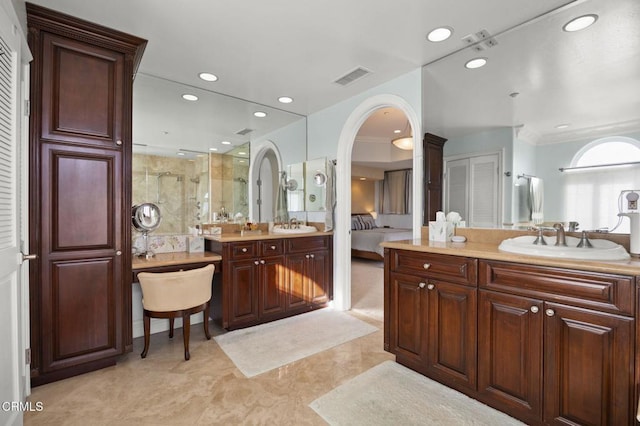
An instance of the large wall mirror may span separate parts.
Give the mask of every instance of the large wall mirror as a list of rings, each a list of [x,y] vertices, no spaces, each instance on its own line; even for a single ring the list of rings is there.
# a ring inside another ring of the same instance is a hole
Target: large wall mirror
[[[274,180],[250,172],[253,153],[267,143],[278,151],[283,167],[306,160],[306,117],[211,91],[205,90],[138,72],[134,83],[133,108],[133,204],[154,203],[161,209],[162,221],[155,234],[183,234],[196,225],[232,220],[240,215],[246,219],[258,214],[252,200],[261,199],[268,205],[276,190],[270,183]],[[271,219],[269,212],[263,212],[263,220]],[[192,95],[198,100],[187,100],[182,95]],[[270,167],[271,172],[277,177],[277,167]]]
[[[525,226],[534,222],[580,222],[579,229],[612,228],[618,221],[618,196],[622,191],[640,188],[640,176],[637,163],[618,171],[614,182],[610,182],[611,171],[593,168],[574,173],[565,170],[574,166],[579,155],[600,142],[612,139],[638,144],[640,137],[640,66],[640,26],[636,23],[640,12],[638,0],[571,1],[557,9],[514,28],[507,29],[473,45],[423,67],[423,130],[448,139],[444,147],[445,167],[444,208],[465,210],[464,218],[473,225],[469,217],[493,209],[497,211],[496,218],[484,226]],[[585,30],[570,32],[563,28],[570,20],[585,15],[597,15],[596,22]],[[464,65],[473,58],[486,58],[486,65],[472,70]],[[538,203],[542,206],[537,218],[532,216]],[[629,232],[624,224],[615,232]]]

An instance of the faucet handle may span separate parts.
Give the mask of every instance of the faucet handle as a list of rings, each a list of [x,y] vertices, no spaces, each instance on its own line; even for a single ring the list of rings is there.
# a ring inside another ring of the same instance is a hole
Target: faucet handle
[[[581,248],[593,248],[593,246],[590,242],[588,238],[588,231],[584,230],[582,232],[581,238],[579,242],[576,247]]]

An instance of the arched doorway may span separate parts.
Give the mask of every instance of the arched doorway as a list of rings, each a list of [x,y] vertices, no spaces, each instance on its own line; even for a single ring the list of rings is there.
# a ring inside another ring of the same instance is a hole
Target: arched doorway
[[[260,222],[273,221],[275,193],[278,186],[278,178],[280,170],[282,170],[281,157],[277,147],[272,141],[266,141],[256,149],[256,153],[251,162],[249,174],[250,185],[249,190],[249,197],[252,201],[250,207],[250,218],[255,221]]]
[[[350,259],[351,242],[350,237],[351,177],[351,155],[354,142],[359,129],[369,116],[379,108],[392,107],[399,109],[407,116],[411,127],[414,140],[413,165],[413,188],[421,188],[423,169],[420,119],[410,104],[406,100],[396,95],[386,94],[372,97],[364,101],[349,115],[341,132],[338,145],[336,172],[336,216],[334,232],[334,308],[341,310],[348,310],[351,306],[351,264],[344,259]],[[420,236],[422,209],[422,196],[413,196],[413,235],[416,239]]]

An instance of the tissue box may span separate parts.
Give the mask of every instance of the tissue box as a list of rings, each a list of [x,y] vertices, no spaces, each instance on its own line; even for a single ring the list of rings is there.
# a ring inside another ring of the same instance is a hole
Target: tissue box
[[[448,242],[454,234],[455,227],[453,223],[449,222],[445,222],[429,221],[429,240],[432,241]]]
[[[204,252],[204,237],[200,236],[191,236],[187,237],[187,250],[189,253],[193,253]]]

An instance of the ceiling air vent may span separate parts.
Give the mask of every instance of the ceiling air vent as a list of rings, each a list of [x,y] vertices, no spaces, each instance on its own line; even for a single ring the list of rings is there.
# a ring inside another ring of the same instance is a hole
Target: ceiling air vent
[[[236,132],[237,135],[245,135],[253,131],[254,130],[249,128],[245,128]]]
[[[371,73],[371,71],[362,67],[358,67],[341,77],[335,80],[334,82],[340,85],[344,86],[348,85],[357,80]]]

